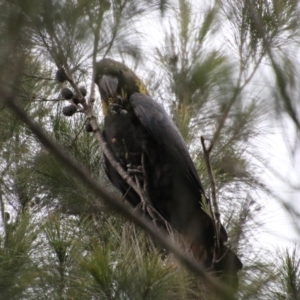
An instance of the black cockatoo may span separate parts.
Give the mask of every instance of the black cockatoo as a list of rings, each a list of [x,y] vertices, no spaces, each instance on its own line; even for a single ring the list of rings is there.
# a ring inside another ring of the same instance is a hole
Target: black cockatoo
[[[105,117],[103,134],[108,146],[115,158],[129,174],[140,179],[141,184],[147,184],[147,194],[153,207],[168,224],[181,234],[183,238],[190,248],[194,256],[207,268],[211,266],[213,257],[215,240],[215,233],[213,220],[203,209],[203,202],[206,201],[204,189],[198,175],[183,138],[175,125],[162,106],[153,100],[143,83],[132,70],[122,63],[109,59],[103,59],[96,64],[95,82],[98,86],[101,95],[103,112]],[[238,256],[224,245],[227,240],[227,233],[222,225],[219,236],[221,259],[215,266],[215,270],[224,272],[225,276],[232,279],[233,284],[237,284],[237,272],[242,268],[242,264]],[[140,205],[141,198],[122,178],[112,166],[106,157],[104,157],[107,175],[112,183],[134,207]]]

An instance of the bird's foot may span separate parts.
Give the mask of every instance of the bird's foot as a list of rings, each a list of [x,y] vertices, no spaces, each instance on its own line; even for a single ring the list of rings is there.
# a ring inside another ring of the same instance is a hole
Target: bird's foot
[[[142,169],[142,167],[140,166],[136,166],[129,164],[127,166],[127,171],[130,175],[135,176],[133,175],[138,175],[138,176],[143,174]]]
[[[119,114],[122,109],[122,106],[116,103],[109,103],[109,109],[112,114]]]
[[[110,100],[109,101],[109,109],[112,114],[126,114],[127,112],[124,108],[123,110],[122,99],[119,97],[117,97]]]
[[[147,211],[147,207],[146,203],[142,202],[140,202],[136,207],[135,209],[141,213],[142,215],[146,216],[148,214]]]

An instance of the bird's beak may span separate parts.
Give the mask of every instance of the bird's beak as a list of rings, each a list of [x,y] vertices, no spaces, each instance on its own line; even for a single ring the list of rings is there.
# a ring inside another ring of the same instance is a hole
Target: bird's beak
[[[99,81],[98,84],[101,96],[102,99],[106,101],[111,98],[115,98],[117,96],[118,80],[116,77],[109,76],[107,75],[103,75]]]

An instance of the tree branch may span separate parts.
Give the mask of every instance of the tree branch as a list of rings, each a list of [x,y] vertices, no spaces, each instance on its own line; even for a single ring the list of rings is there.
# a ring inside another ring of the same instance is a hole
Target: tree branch
[[[83,130],[88,120],[86,119],[82,126],[74,138],[70,146],[68,147],[71,148],[74,146],[74,145],[78,137]]]
[[[7,222],[5,214],[5,207],[3,198],[2,189],[2,183],[0,186],[0,203],[1,215],[3,226],[4,236],[6,239],[7,231]]]
[[[214,174],[212,168],[210,158],[210,153],[208,149],[206,148],[205,141],[203,136],[201,136],[201,142],[203,150],[205,160],[209,177],[211,189],[211,193],[213,212],[213,218],[215,233],[215,240],[214,255],[212,263],[212,269],[214,269],[214,266],[217,262],[219,258],[218,256],[220,252],[220,224],[221,226],[220,219],[220,214],[216,193],[216,183]]]
[[[209,276],[202,266],[192,257],[181,250],[178,246],[173,243],[167,235],[157,230],[152,223],[147,220],[135,211],[126,206],[120,201],[106,192],[104,188],[89,175],[79,164],[72,159],[70,155],[66,152],[58,145],[48,137],[47,137],[38,124],[34,123],[31,118],[16,101],[14,95],[1,91],[1,93],[7,104],[15,113],[32,131],[46,148],[66,167],[76,176],[92,191],[97,195],[113,210],[123,215],[145,230],[150,236],[159,242],[161,246],[172,252],[188,269],[197,275],[201,276],[207,283],[225,299],[231,299],[233,298],[229,288]],[[90,199],[90,204],[97,208],[100,205],[97,200]],[[101,137],[100,132],[98,132],[97,136]]]

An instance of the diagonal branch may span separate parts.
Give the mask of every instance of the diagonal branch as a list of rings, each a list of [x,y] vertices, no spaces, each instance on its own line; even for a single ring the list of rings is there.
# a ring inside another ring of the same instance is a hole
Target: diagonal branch
[[[212,201],[209,201],[211,211],[212,210],[213,210],[212,217],[214,225],[215,237],[214,251],[213,255],[212,266],[211,265],[212,270],[215,270],[216,264],[222,260],[225,256],[226,252],[220,257],[221,252],[220,251],[220,230],[221,226],[220,217],[220,213],[218,204],[217,200],[216,189],[216,183],[214,174],[212,168],[210,158],[210,153],[208,149],[206,148],[205,141],[203,136],[201,136],[201,142],[203,150],[205,160],[209,177],[211,189],[211,193]]]
[[[0,186],[0,204],[1,216],[3,227],[3,232],[5,239],[7,235],[7,222],[5,214],[5,206],[3,198],[2,187],[2,183]]]
[[[215,224],[214,228],[215,228],[216,233],[215,231],[217,250],[221,249],[220,248],[219,240],[220,234],[220,214],[216,193],[216,183],[210,160],[210,154],[209,149],[206,148],[205,141],[203,136],[201,136],[201,142],[203,150],[205,160],[209,177],[211,189],[212,202],[213,212],[213,220]]]
[[[88,120],[86,119],[82,126],[74,138],[70,146],[68,147],[71,148],[75,145],[76,141],[78,138],[80,134],[83,130],[85,126],[86,125]]]
[[[64,151],[61,147],[51,140],[42,130],[39,125],[33,122],[31,117],[26,114],[26,113],[16,101],[14,95],[1,91],[6,103],[24,123],[28,126],[41,142],[55,157],[87,186],[92,191],[97,195],[113,210],[123,215],[127,218],[133,221],[142,228],[153,238],[159,242],[162,246],[170,251],[191,271],[197,275],[201,276],[207,283],[225,299],[232,299],[232,294],[228,288],[208,275],[203,267],[192,257],[186,253],[185,253],[175,244],[170,239],[167,235],[157,230],[154,225],[139,214],[128,207],[118,199],[112,196],[81,167],[78,162],[75,162],[68,153]],[[90,204],[97,208],[100,205],[98,201],[90,199]]]

